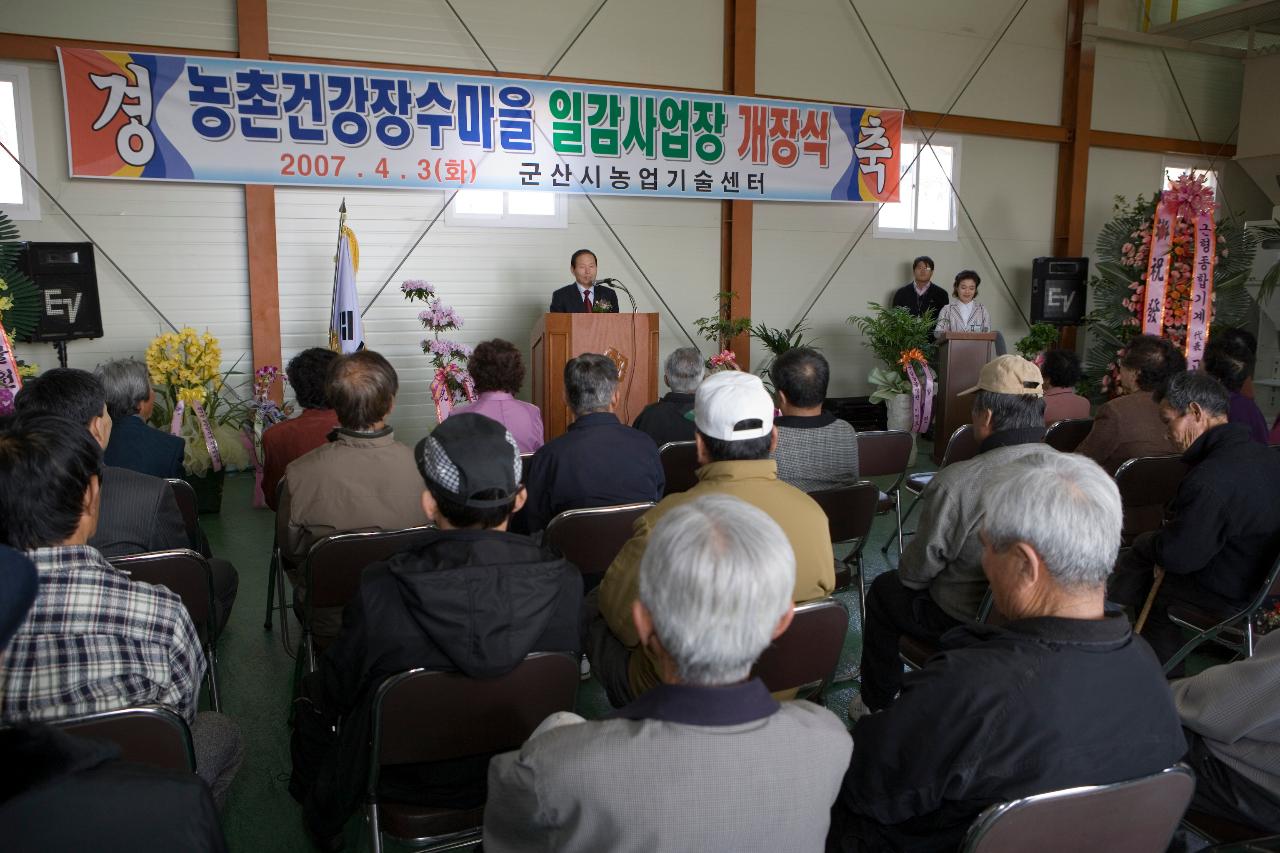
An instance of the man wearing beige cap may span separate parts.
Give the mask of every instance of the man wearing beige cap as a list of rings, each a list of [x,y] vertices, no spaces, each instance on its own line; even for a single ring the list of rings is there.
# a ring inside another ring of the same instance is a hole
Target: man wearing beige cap
[[[901,555],[898,569],[877,576],[868,593],[861,665],[862,684],[861,701],[872,712],[890,705],[901,686],[902,670],[898,655],[899,638],[905,634],[934,644],[948,630],[975,616],[988,586],[981,565],[982,546],[978,534],[982,519],[980,499],[989,476],[1015,459],[1036,454],[1046,455],[1057,452],[1043,443],[1043,381],[1037,365],[1017,355],[1002,355],[982,368],[977,385],[960,393],[973,394],[972,423],[979,450],[974,459],[952,465],[938,472],[922,495],[922,511],[917,531]]]
[[[641,643],[631,613],[639,592],[639,568],[652,529],[671,510],[706,494],[730,494],[764,511],[782,528],[795,554],[796,574],[793,601],[797,603],[827,596],[835,587],[833,557],[825,513],[818,504],[802,491],[778,479],[776,462],[770,457],[777,443],[773,401],[757,375],[727,370],[710,376],[697,388],[694,406],[695,437],[699,464],[697,485],[685,492],[669,495],[636,522],[634,533],[605,574],[598,591],[598,613],[588,629],[587,647],[592,666],[615,707],[621,707],[659,684],[654,652]]]

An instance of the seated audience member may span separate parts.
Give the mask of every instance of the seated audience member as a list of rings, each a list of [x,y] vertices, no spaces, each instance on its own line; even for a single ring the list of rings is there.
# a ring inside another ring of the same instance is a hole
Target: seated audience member
[[[858,481],[858,454],[856,430],[848,423],[821,409],[828,387],[829,369],[827,361],[817,350],[806,347],[788,349],[777,357],[770,368],[770,377],[775,387],[782,416],[774,421],[778,436],[774,458],[777,463],[778,478],[806,492],[849,484]]]
[[[898,567],[877,577],[868,591],[861,669],[862,679],[861,701],[872,711],[888,707],[901,686],[902,668],[898,655],[899,640],[903,633],[935,644],[943,633],[976,616],[988,585],[982,569],[979,530],[983,520],[981,498],[995,472],[1024,457],[1037,462],[1057,453],[1044,443],[1043,402],[1040,371],[1035,364],[1015,355],[1000,356],[982,368],[978,385],[961,393],[973,393],[972,422],[978,453],[973,459],[950,465],[938,472],[923,492],[919,527],[902,552]]]
[[[660,500],[666,481],[655,445],[643,433],[620,422],[615,414],[619,399],[617,366],[604,355],[586,353],[570,360],[564,367],[565,400],[576,417],[566,433],[545,444],[532,458],[527,481],[529,499],[520,519],[520,530],[538,532],[563,510]]]
[[[1189,468],[1167,513],[1168,520],[1160,530],[1140,534],[1118,562],[1111,592],[1112,600],[1141,609],[1152,585],[1152,568],[1159,565],[1165,573],[1142,633],[1164,662],[1182,646],[1181,630],[1166,615],[1169,604],[1186,602],[1209,611],[1234,611],[1254,596],[1280,551],[1280,455],[1251,440],[1245,425],[1228,423],[1228,393],[1217,380],[1205,373],[1185,372],[1172,376],[1155,397],[1170,438]]]
[[[1189,746],[1185,760],[1196,773],[1196,789],[1191,809],[1256,828],[1258,835],[1280,833],[1280,718],[1276,717],[1280,702],[1280,632],[1272,632],[1258,640],[1253,657],[1244,660],[1213,666],[1192,677],[1173,681],[1170,685]]]
[[[184,471],[185,441],[181,438],[151,427],[147,423],[154,406],[155,398],[146,364],[133,359],[120,359],[100,365],[93,371],[103,387],[108,410],[113,422],[110,442],[104,450],[103,464],[132,470],[159,478],[182,478]]]
[[[1047,427],[1058,420],[1087,418],[1090,414],[1090,400],[1074,392],[1081,377],[1081,366],[1079,357],[1074,351],[1056,349],[1046,352],[1040,368],[1044,381],[1044,395],[1045,403],[1044,422]]]
[[[516,440],[521,453],[533,453],[544,444],[544,429],[540,409],[535,405],[515,398],[524,380],[525,372],[520,351],[510,342],[499,338],[479,343],[466,364],[479,398],[474,402],[456,407],[455,413],[470,412],[488,417],[503,425]]]
[[[107,558],[164,550],[192,548],[196,544],[191,541],[171,486],[162,479],[125,468],[103,465],[100,473],[101,513],[89,544]],[[55,368],[27,381],[15,399],[15,408],[19,413],[60,415],[83,425],[101,448],[108,447],[113,434],[113,421],[107,406],[102,384],[93,374],[78,369]],[[225,626],[238,592],[238,572],[228,561],[210,557],[208,561],[213,581],[215,616],[219,628]]]
[[[821,850],[830,808],[849,758],[851,744],[843,726],[831,712],[804,701],[777,703],[758,679],[747,680],[756,658],[790,625],[796,561],[784,532],[765,512],[728,495],[703,495],[667,513],[654,529],[639,568],[638,597],[631,607],[634,631],[657,662],[661,684],[607,719],[589,722],[567,712],[549,717],[519,751],[498,755],[491,760],[483,844],[486,851],[553,850],[569,853],[627,848],[649,851]]]
[[[695,392],[705,373],[705,368],[701,354],[696,347],[684,347],[675,350],[667,357],[664,368],[664,381],[670,391],[658,401],[647,406],[635,419],[632,426],[650,436],[659,448],[670,442],[692,441],[694,436],[694,425],[686,415],[692,411]]]
[[[338,834],[363,792],[367,776],[369,730],[372,696],[383,679],[409,669],[457,670],[471,677],[488,678],[507,673],[532,651],[577,652],[582,583],[580,571],[563,559],[554,557],[526,537],[507,532],[509,517],[524,502],[518,444],[499,423],[474,413],[452,415],[418,445],[415,456],[426,487],[418,502],[440,529],[426,544],[364,569],[357,597],[346,607],[342,634],[320,660],[318,671],[304,680],[303,695],[310,700],[310,714],[300,715],[295,736],[293,790],[305,806],[305,819],[311,836],[322,840]],[[387,795],[399,801],[468,809],[484,803],[487,755],[386,773]],[[323,736],[340,720],[337,738]]]
[[[1265,419],[1255,401],[1241,393],[1244,384],[1252,376],[1256,357],[1252,351],[1241,344],[1238,339],[1224,336],[1212,338],[1205,350],[1203,364],[1205,372],[1217,379],[1228,390],[1228,422],[1242,424],[1248,429],[1250,437],[1262,445],[1268,445],[1268,431]]]
[[[338,354],[326,348],[313,347],[302,351],[292,358],[286,368],[286,375],[294,393],[297,404],[303,410],[297,417],[274,425],[265,430],[262,435],[263,463],[262,489],[266,505],[274,511],[278,509],[277,487],[289,464],[294,460],[327,443],[329,434],[339,426],[337,416],[326,400],[324,391],[328,371]]]
[[[286,483],[277,514],[282,532],[280,543],[290,577],[305,598],[305,580],[299,571],[311,546],[327,536],[345,531],[396,530],[427,524],[428,520],[421,503],[422,483],[414,465],[413,450],[394,439],[393,429],[385,422],[394,407],[398,386],[398,375],[384,357],[369,349],[337,357],[328,372],[324,397],[333,408],[340,423],[331,441],[293,461],[286,469]],[[322,643],[334,638],[341,626],[341,608],[315,608],[312,617],[312,632]]]
[[[949,332],[990,332],[992,324],[988,312],[976,298],[981,279],[974,270],[963,270],[955,276],[953,287],[953,295],[957,300],[945,304],[939,311],[934,332],[935,338],[941,342]]]
[[[667,513],[706,494],[730,494],[762,510],[783,529],[797,558],[793,601],[799,603],[829,595],[835,584],[833,557],[826,517],[821,507],[802,491],[778,479],[776,462],[770,457],[777,444],[777,432],[773,425],[773,402],[758,376],[726,370],[709,376],[698,388],[695,401],[698,483],[688,491],[667,496],[634,524],[634,533],[604,575],[598,591],[598,612],[588,629],[588,655],[594,671],[606,689],[610,702],[618,708],[659,684],[659,660],[636,629],[631,614],[638,596],[640,568],[652,529]],[[593,599],[589,595],[587,609],[589,613]]]
[[[942,649],[921,670],[904,676],[902,693],[890,708],[858,718],[853,730],[854,754],[833,813],[829,851],[955,850],[975,816],[994,803],[1065,788],[1118,782],[1157,772],[1178,762],[1187,747],[1161,669],[1145,642],[1135,636],[1122,613],[1105,611],[1106,581],[1120,543],[1121,505],[1116,485],[1096,463],[1072,454],[1020,457],[989,473],[980,499],[982,563],[998,611],[1010,620],[1000,627],[969,623],[942,636]]]
[[[216,810],[206,784],[189,772],[162,770],[120,761],[120,747],[103,741],[73,736],[49,725],[25,723],[0,729],[0,765],[7,769],[0,790],[0,836],[8,853],[43,853],[79,850],[109,851],[164,850],[223,853],[226,849]],[[0,658],[34,602],[39,582],[35,565],[21,553],[0,544]]]
[[[164,704],[183,716],[191,727],[199,776],[208,783],[220,808],[242,755],[238,726],[222,715],[195,711],[205,662],[193,624],[178,595],[165,588],[131,580],[128,575],[112,567],[90,541],[99,518],[101,448],[81,425],[61,417],[37,412],[0,421],[0,543],[25,552],[39,571],[40,585],[35,602],[4,657],[0,694],[0,723],[49,721],[146,704]]]
[[[1095,460],[1109,473],[1113,474],[1128,459],[1146,456],[1170,455],[1178,452],[1169,439],[1153,395],[1169,377],[1186,369],[1185,357],[1179,349],[1166,339],[1143,335],[1130,340],[1119,365],[1119,384],[1122,394],[1102,405],[1098,410],[1090,432],[1075,451]]]

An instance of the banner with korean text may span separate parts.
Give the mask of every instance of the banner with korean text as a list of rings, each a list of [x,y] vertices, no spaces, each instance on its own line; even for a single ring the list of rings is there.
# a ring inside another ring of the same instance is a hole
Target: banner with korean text
[[[222,58],[60,48],[71,177],[291,185],[553,191],[647,196],[792,201],[897,201],[903,114],[898,110],[614,86]]]

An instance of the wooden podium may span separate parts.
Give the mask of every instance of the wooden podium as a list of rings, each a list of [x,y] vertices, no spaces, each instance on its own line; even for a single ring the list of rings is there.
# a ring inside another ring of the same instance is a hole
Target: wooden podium
[[[658,399],[658,315],[654,313],[546,313],[536,323],[531,338],[532,400],[542,411],[546,441],[565,433],[574,416],[564,402],[563,369],[569,360],[583,353],[598,353],[625,360],[626,368],[620,382],[619,420],[629,425],[646,405]]]
[[[939,349],[939,385],[935,400],[934,440],[933,460],[940,465],[948,440],[956,428],[971,422],[972,396],[958,398],[958,393],[977,385],[981,368],[994,358],[995,333],[948,332],[945,340]]]

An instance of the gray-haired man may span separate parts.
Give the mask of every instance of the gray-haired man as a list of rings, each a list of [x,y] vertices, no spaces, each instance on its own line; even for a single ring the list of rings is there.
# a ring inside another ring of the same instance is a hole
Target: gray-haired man
[[[686,416],[693,410],[695,391],[703,378],[705,370],[701,354],[695,347],[683,347],[673,351],[666,360],[664,370],[664,381],[671,391],[656,402],[647,406],[633,422],[632,426],[649,435],[658,447],[670,442],[693,440],[695,431],[692,420]]]
[[[522,514],[516,517],[519,530],[531,533],[542,529],[561,511],[661,499],[666,479],[653,442],[639,431],[620,422],[615,414],[619,399],[617,366],[605,355],[587,353],[570,360],[563,369],[566,402],[576,417],[566,433],[543,445],[532,458],[527,483],[529,500]]]
[[[855,725],[853,758],[835,808],[829,850],[955,850],[975,815],[993,803],[1070,787],[1117,782],[1160,771],[1180,760],[1186,746],[1162,671],[1146,643],[1135,637],[1124,614],[1104,612],[1106,582],[1119,547],[1122,511],[1116,484],[1096,463],[1078,455],[1054,454],[1016,458],[985,476],[981,504],[981,564],[999,611],[1010,620],[1001,627],[968,623],[942,636],[942,652],[904,679],[901,695],[888,709],[862,717]]]
[[[163,478],[182,478],[184,471],[183,464],[185,445],[183,439],[148,426],[146,422],[151,415],[155,398],[146,364],[133,359],[119,359],[99,365],[94,372],[103,386],[108,410],[113,422],[110,441],[105,449],[103,459],[105,464]]]
[[[568,713],[549,718],[519,751],[496,756],[491,760],[483,846],[489,851],[541,850],[574,851],[819,850],[826,835],[828,813],[849,758],[851,744],[842,724],[828,711],[802,700],[779,705],[759,680],[746,680],[758,655],[791,624],[795,558],[781,527],[762,511],[729,495],[706,495],[670,511],[654,528],[640,566],[639,598],[631,608],[636,631],[658,660],[662,684],[604,721],[586,722]]]

